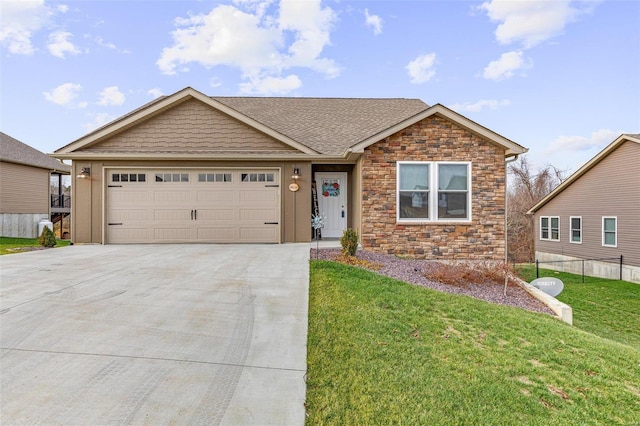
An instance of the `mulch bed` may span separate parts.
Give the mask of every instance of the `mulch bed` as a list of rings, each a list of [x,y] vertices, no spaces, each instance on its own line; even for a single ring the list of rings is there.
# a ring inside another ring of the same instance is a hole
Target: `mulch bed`
[[[383,275],[417,285],[445,292],[469,296],[492,303],[507,305],[536,312],[555,315],[553,311],[518,285],[510,282],[505,296],[504,292],[504,283],[487,282],[480,284],[453,285],[437,282],[427,278],[428,272],[434,268],[438,268],[442,265],[439,261],[429,260],[403,259],[393,255],[383,255],[359,249],[355,256],[361,261],[359,266]],[[341,255],[341,249],[311,249],[311,259],[338,261]],[[379,268],[367,268],[368,263],[379,266]]]

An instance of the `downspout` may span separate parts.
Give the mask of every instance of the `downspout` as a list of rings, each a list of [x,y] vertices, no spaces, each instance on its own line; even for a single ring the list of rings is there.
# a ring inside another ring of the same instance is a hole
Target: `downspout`
[[[504,218],[505,240],[505,283],[503,295],[506,296],[507,292],[508,280],[509,278],[507,273],[508,269],[508,250],[508,186],[508,164],[518,160],[520,154],[516,154],[511,157],[507,157],[505,160],[505,214]]]

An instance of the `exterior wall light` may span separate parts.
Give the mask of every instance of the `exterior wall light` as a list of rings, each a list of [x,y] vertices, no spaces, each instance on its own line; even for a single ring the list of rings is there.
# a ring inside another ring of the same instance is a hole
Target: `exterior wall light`
[[[81,172],[78,174],[76,176],[77,179],[89,179],[91,174],[91,169],[88,167],[83,167],[82,169],[81,167]]]
[[[300,169],[298,168],[294,168],[293,171],[293,175],[292,173],[291,179],[293,179],[295,181],[301,178]]]

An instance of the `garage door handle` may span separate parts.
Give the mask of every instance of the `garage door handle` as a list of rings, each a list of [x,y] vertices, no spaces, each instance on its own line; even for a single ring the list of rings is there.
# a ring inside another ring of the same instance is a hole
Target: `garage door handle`
[[[108,225],[123,225],[123,223],[108,223]]]
[[[191,220],[194,220],[194,210],[191,210]]]
[[[197,220],[197,210],[194,210],[194,219]]]
[[[108,185],[108,188],[113,188],[120,187],[121,189],[122,185]]]
[[[264,186],[267,187],[276,187],[276,188],[280,186],[277,184],[268,184]]]
[[[264,222],[265,225],[269,224],[270,225],[276,225],[280,223],[277,222]]]

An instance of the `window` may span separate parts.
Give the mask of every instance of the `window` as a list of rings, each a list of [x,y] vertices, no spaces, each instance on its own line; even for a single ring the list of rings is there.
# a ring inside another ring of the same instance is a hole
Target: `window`
[[[470,221],[470,163],[438,162],[398,162],[397,177],[398,181],[397,190],[397,218],[399,222],[432,221]]]
[[[582,217],[570,217],[570,243],[582,244]]]
[[[275,173],[241,173],[241,182],[275,182]]]
[[[540,240],[560,241],[559,216],[552,217],[544,216],[540,216]]]
[[[155,178],[156,182],[189,182],[189,173],[156,173]]]
[[[113,173],[112,176],[112,182],[145,182],[146,180],[146,174],[138,174],[130,173],[132,174],[122,173]]]
[[[617,247],[617,217],[602,217],[602,245],[609,247]]]
[[[232,182],[232,173],[198,173],[198,182]]]

